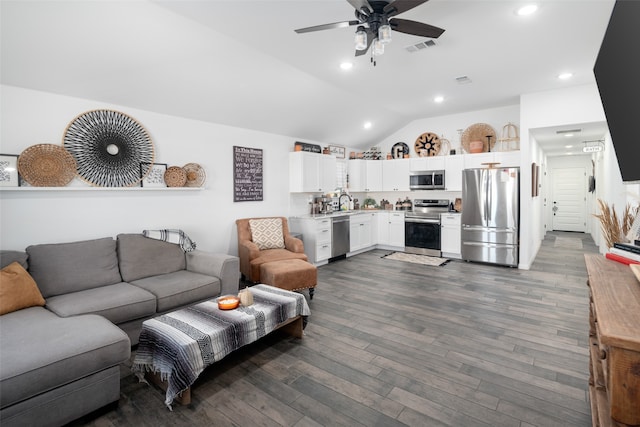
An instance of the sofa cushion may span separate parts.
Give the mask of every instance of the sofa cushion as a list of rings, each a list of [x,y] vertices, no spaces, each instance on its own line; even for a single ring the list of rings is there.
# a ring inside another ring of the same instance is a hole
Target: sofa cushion
[[[14,262],[18,262],[24,269],[28,269],[28,257],[27,253],[23,251],[5,250],[0,250],[0,268],[3,268]]]
[[[151,316],[156,313],[156,299],[154,295],[140,288],[124,282],[116,284],[47,298],[46,308],[63,317],[85,314],[97,314],[103,316],[115,324]]]
[[[126,334],[102,316],[88,315],[65,318],[61,318],[42,307],[32,307],[4,315],[0,319],[2,330],[0,339],[0,407],[5,407],[100,371],[127,361],[130,356],[130,341]]]
[[[280,218],[264,218],[260,219],[250,219],[249,224],[253,242],[257,245],[260,250],[269,249],[281,249],[285,248],[284,239],[282,219]]]
[[[120,272],[124,281],[129,282],[148,277],[170,273],[185,269],[186,265],[185,254],[179,245],[166,242],[145,237],[141,234],[121,234],[117,236],[117,242]]]
[[[167,274],[142,279],[131,282],[132,285],[138,286],[148,291],[156,296],[157,300],[157,310],[159,313],[164,312],[196,302],[219,296],[221,287],[220,280],[215,277],[183,270]]]
[[[25,308],[36,306],[42,306],[46,303],[38,288],[36,283],[26,270],[18,263],[18,262],[14,262],[0,271],[0,315],[8,313]]]
[[[26,251],[29,256],[29,272],[36,282],[44,298],[122,282],[118,268],[116,242],[112,237],[98,239],[67,243],[34,245],[27,247]]]

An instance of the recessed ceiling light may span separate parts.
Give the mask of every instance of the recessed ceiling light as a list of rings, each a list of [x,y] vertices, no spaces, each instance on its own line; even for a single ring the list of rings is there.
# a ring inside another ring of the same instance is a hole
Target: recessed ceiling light
[[[575,135],[572,133],[567,133],[563,135],[566,137],[572,137]]]
[[[568,149],[573,148],[573,145],[567,145],[564,147]]]
[[[444,101],[444,97],[442,96],[438,96],[434,97],[434,102],[438,103],[442,103]]]
[[[565,72],[558,75],[558,78],[562,80],[566,80],[571,78],[573,75],[573,74],[569,72]]]
[[[370,121],[366,121],[368,122],[365,122],[363,126],[365,130],[366,129],[370,129],[372,127],[372,123]]]
[[[530,4],[522,7],[518,9],[516,13],[520,16],[523,16],[530,15],[537,11],[538,7],[538,6],[534,4]]]
[[[353,65],[353,63],[351,62],[344,62],[340,64],[340,68],[343,70],[348,70],[352,69]]]

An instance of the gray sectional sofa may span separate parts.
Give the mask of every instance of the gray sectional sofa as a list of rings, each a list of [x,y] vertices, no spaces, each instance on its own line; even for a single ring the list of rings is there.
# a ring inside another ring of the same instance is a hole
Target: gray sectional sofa
[[[230,255],[206,253],[198,250],[186,253],[177,245],[145,237],[141,234],[119,234],[116,239],[110,237],[78,242],[29,246],[25,251],[0,251],[0,264],[2,268],[16,261],[29,271],[47,305],[25,308],[0,316],[0,424],[4,427],[16,425],[62,425],[118,400],[120,387],[120,364],[130,359],[131,347],[137,343],[143,321],[151,317],[224,294],[237,294],[240,275],[238,258]]]

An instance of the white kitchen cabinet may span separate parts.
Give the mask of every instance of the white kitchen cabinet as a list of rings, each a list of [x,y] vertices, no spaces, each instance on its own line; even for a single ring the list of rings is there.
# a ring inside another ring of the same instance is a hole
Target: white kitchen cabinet
[[[337,174],[336,170],[336,159],[334,156],[301,151],[289,153],[289,166],[290,192],[316,192],[325,193],[335,191]]]
[[[350,216],[350,252],[353,252],[368,248],[375,244],[373,226],[374,228],[374,213],[364,213],[362,214],[355,214]]]
[[[496,162],[500,162],[500,167],[520,167],[521,163],[521,153],[518,149],[517,151],[499,152],[494,152],[494,158]]]
[[[451,156],[445,156],[445,183],[446,191],[462,191],[462,171],[464,167],[464,156],[460,155],[453,155]]]
[[[405,216],[404,212],[391,212],[389,218],[389,242],[390,246],[401,248],[405,248]]]
[[[381,211],[377,213],[378,234],[377,244],[383,247],[390,248],[403,249],[405,245],[404,222],[404,212],[396,211]]]
[[[332,250],[332,221],[330,217],[310,218],[291,217],[288,222],[290,231],[302,234],[302,238],[304,245],[305,253],[311,263],[318,264],[326,264],[331,256]]]
[[[433,156],[431,157],[419,157],[410,159],[410,171],[422,171],[445,170],[445,156]]]
[[[382,191],[382,161],[378,160],[368,160],[356,159],[348,161],[349,185],[349,190],[352,192],[359,192]]]
[[[397,159],[393,160],[388,160],[382,161],[382,176],[383,180],[382,189],[384,191],[409,191],[409,179],[410,159]]]
[[[444,257],[461,259],[461,215],[458,213],[448,213],[446,214],[441,214],[441,252]]]
[[[496,167],[520,167],[520,151],[510,151],[508,152],[495,152],[471,154],[464,154],[464,169],[477,168],[485,168],[488,166],[481,163],[499,163]]]

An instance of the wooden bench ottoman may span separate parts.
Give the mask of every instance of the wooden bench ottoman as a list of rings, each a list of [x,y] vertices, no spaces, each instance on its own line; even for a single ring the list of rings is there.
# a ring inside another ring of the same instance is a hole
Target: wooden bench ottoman
[[[294,291],[309,289],[309,298],[313,299],[314,290],[317,283],[317,267],[310,263],[299,259],[284,260],[268,262],[261,265],[260,278],[261,283],[266,284],[283,289]]]

